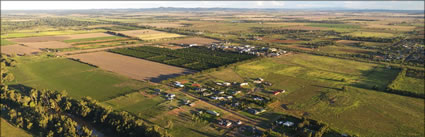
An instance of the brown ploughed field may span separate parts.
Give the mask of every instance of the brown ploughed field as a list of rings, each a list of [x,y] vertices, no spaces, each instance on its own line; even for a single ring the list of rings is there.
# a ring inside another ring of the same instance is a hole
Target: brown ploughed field
[[[49,48],[53,49],[60,48],[67,48],[71,47],[71,45],[63,42],[57,41],[50,41],[46,42],[37,42],[21,43],[29,47],[38,49],[43,48]]]
[[[17,42],[17,43],[28,42],[38,42],[55,41],[60,41],[65,40],[70,38],[66,36],[41,36],[39,37],[34,37],[22,38],[18,38],[10,39],[10,41]]]
[[[166,79],[179,76],[185,74],[194,73],[195,71],[163,64],[146,60],[131,57],[117,54],[103,51],[99,52],[87,53],[72,55],[68,56],[69,58],[78,59],[83,62],[85,62],[97,66],[102,69],[110,71],[138,80],[147,80],[153,82],[159,82]]]
[[[183,44],[198,44],[202,45],[206,44],[210,44],[214,42],[218,42],[217,40],[205,38],[197,37],[192,37],[190,38],[186,38],[174,40],[173,40],[168,43]]]
[[[18,55],[22,55],[26,54],[26,55],[35,53],[40,52],[42,51],[37,48],[32,48],[24,46],[22,46],[17,44],[15,45],[1,46],[1,53],[3,53],[9,55],[15,54]]]

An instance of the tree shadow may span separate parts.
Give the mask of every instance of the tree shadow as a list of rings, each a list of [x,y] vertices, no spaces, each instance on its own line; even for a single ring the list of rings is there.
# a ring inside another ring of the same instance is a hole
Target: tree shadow
[[[28,93],[34,88],[21,84],[11,84],[13,85],[8,85],[9,89],[12,89],[17,91],[21,91],[23,93]]]
[[[189,127],[190,130],[199,134],[210,137],[215,137],[218,135],[214,135],[209,133],[201,132],[201,131],[190,128]]]
[[[158,83],[164,80],[171,78],[177,77],[183,75],[192,74],[195,72],[191,71],[185,71],[181,73],[178,73],[168,74],[164,75],[162,74],[156,77],[148,78],[149,81],[156,83]]]

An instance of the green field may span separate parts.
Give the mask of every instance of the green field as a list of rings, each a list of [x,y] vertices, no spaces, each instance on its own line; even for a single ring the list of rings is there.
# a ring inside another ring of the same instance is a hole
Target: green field
[[[100,32],[104,32],[107,30],[99,29],[95,29],[93,30],[54,30],[50,31],[34,32],[18,32],[10,33],[2,35],[0,36],[3,38],[15,38],[30,37],[43,36],[60,35],[76,34],[91,33]]]
[[[397,36],[391,33],[374,32],[368,32],[358,31],[356,32],[349,33],[347,34],[352,36],[359,37],[375,37],[390,38],[395,36]]]
[[[425,80],[423,79],[416,78],[405,76],[403,79],[396,81],[396,89],[398,90],[407,91],[415,93],[420,93],[424,94],[425,92],[425,85],[424,87]]]
[[[90,41],[103,40],[110,40],[123,38],[124,37],[114,36],[108,36],[106,37],[97,37],[91,38],[75,39],[65,40],[63,41],[67,43],[80,42],[86,42]]]
[[[169,33],[158,33],[154,34],[148,34],[138,35],[137,37],[143,40],[156,40],[160,39],[173,38],[184,37],[184,35],[175,34]]]
[[[424,130],[423,114],[424,108],[423,100],[386,93],[369,89],[376,85],[379,89],[383,89],[398,75],[398,70],[391,70],[379,65],[345,60],[326,57],[303,54],[298,54],[276,58],[269,58],[240,65],[232,68],[228,68],[221,71],[203,74],[190,79],[201,82],[217,79],[231,82],[247,80],[253,78],[261,77],[274,84],[268,89],[286,89],[288,92],[282,95],[274,96],[268,95],[277,100],[267,107],[271,111],[258,116],[273,119],[275,114],[290,114],[300,116],[306,115],[312,119],[321,120],[329,124],[339,132],[365,136],[424,136]],[[282,104],[286,105],[288,109],[283,109]],[[347,90],[341,90],[344,85]]]
[[[86,96],[89,96],[100,101],[133,91],[146,86],[146,83],[136,81],[108,72],[102,70],[82,63],[63,58],[52,58],[32,56],[33,57],[23,57],[17,58],[19,64],[15,67],[10,69],[15,76],[15,80],[10,83],[11,85],[16,84],[22,84],[31,87],[41,89],[45,89],[66,90],[70,96],[78,98]]]
[[[1,137],[31,137],[33,136],[22,129],[14,126],[15,125],[12,125],[7,121],[5,119],[1,118],[1,130],[0,134],[1,132]]]
[[[3,46],[15,44],[15,42],[9,41],[5,39],[1,39],[0,47],[1,46]]]

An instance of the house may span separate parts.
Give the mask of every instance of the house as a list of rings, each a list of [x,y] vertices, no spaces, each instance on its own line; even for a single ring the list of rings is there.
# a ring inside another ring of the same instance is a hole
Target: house
[[[213,94],[209,92],[208,92],[204,92],[203,91],[202,96],[209,96]]]
[[[232,96],[227,96],[227,99],[232,99],[234,97]]]
[[[161,92],[161,89],[154,89],[154,91],[159,92]]]
[[[252,82],[256,84],[261,84],[262,82],[263,81],[255,80]]]
[[[248,109],[247,112],[255,115],[259,114],[260,112],[255,109]]]
[[[241,125],[242,123],[243,122],[239,120],[235,123],[238,125]]]
[[[240,86],[247,86],[249,84],[245,82],[246,83],[240,83]]]
[[[285,90],[277,90],[272,92],[274,93],[272,94],[277,95],[281,93],[285,93],[287,91]]]
[[[265,80],[262,78],[257,78],[256,80],[263,82]]]
[[[190,86],[197,87],[201,87],[201,85],[197,83],[194,83]]]
[[[242,92],[240,91],[233,91],[232,94],[235,95],[240,94]]]
[[[230,104],[234,107],[237,107],[241,104],[238,102]]]
[[[195,103],[192,103],[188,104],[188,106],[192,107],[196,104]]]
[[[217,112],[212,110],[207,110],[206,112],[212,115],[216,116],[220,116],[221,115]]]
[[[272,83],[268,82],[264,82],[264,85],[268,86],[272,86]]]
[[[232,125],[232,122],[228,120],[221,120],[220,122],[219,120],[219,125],[225,126],[228,127]]]
[[[168,94],[165,96],[172,98],[173,98],[177,95],[173,94]]]
[[[223,82],[223,85],[226,86],[230,86],[232,84],[228,82]]]
[[[185,105],[189,105],[190,104],[190,100],[185,100],[184,103]]]
[[[217,92],[215,93],[220,95],[226,93],[223,91],[215,91]]]
[[[263,101],[264,99],[260,97],[254,97],[253,100],[258,101]]]
[[[265,109],[259,109],[261,110],[250,108],[246,111],[249,113],[256,115],[266,111]]]
[[[282,124],[285,126],[290,127],[294,125],[294,123],[290,121],[286,121],[286,122]]]

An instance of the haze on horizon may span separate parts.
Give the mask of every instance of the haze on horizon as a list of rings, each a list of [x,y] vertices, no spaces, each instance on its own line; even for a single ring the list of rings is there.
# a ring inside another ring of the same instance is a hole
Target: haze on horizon
[[[370,9],[395,10],[424,10],[424,1],[1,1],[1,10],[56,10],[64,9],[68,10],[89,9],[125,9],[130,8],[134,9],[139,8],[153,8],[164,7],[187,8],[271,8],[294,9]]]

